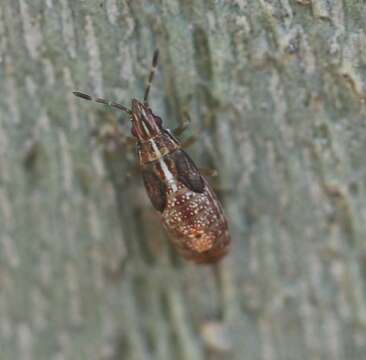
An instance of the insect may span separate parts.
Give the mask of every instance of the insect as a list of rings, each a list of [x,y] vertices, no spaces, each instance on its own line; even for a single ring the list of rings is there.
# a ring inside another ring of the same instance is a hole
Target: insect
[[[153,113],[148,102],[151,85],[153,80],[158,61],[158,50],[155,50],[146,88],[142,102],[132,98],[131,109],[113,101],[109,101],[78,92],[72,92],[78,97],[110,106],[126,112],[131,121],[131,132],[137,143],[137,154],[144,184],[148,195],[154,208],[159,212],[162,222],[169,235],[170,240],[182,256],[197,263],[213,263],[222,258],[228,252],[230,241],[228,226],[222,208],[216,196],[205,178],[199,171],[195,164],[182,148],[181,144],[168,129],[163,127],[161,118]]]

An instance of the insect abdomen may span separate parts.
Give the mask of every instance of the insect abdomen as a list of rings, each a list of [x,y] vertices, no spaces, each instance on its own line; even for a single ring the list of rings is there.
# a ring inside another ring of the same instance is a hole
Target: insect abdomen
[[[210,188],[207,182],[200,174],[193,162],[184,151],[178,149],[154,161],[144,165],[143,178],[147,192],[153,205],[161,214],[164,225],[168,232],[173,243],[184,257],[199,263],[205,263],[214,262],[226,254],[230,240],[226,220],[217,198]]]
[[[173,243],[185,258],[190,259],[198,263],[208,263],[217,261],[226,254],[230,240],[226,221],[221,208],[215,196],[210,189],[206,181],[204,181],[205,187],[203,193],[197,193],[192,191],[181,183],[178,191],[173,193],[168,196],[167,205],[162,214],[163,222],[167,230],[170,234]]]

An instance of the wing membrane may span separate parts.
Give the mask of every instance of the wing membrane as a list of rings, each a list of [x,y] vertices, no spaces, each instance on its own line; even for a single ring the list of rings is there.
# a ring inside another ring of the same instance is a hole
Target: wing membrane
[[[182,150],[175,151],[173,156],[177,171],[178,175],[178,180],[180,181],[191,190],[195,192],[202,193],[205,188],[205,184],[203,179],[200,174],[198,169],[188,155]]]

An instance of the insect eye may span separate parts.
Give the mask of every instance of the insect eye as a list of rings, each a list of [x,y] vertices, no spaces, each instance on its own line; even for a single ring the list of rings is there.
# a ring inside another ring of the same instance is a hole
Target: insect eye
[[[161,127],[162,123],[162,119],[160,117],[156,116],[155,117],[155,121],[158,126]]]

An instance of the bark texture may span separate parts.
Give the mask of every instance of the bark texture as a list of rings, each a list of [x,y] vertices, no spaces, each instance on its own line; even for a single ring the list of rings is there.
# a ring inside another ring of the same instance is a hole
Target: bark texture
[[[122,360],[203,360],[364,360],[366,356],[366,23],[366,2],[359,0],[235,0],[231,1],[207,0],[87,0],[0,0],[0,358],[6,360]],[[116,100],[128,106],[132,97],[141,98],[154,48],[160,48],[161,61],[151,94],[151,104],[170,129],[177,125],[188,110],[192,118],[191,134],[201,131],[200,140],[188,151],[199,165],[216,168],[220,176],[213,182],[219,187],[231,230],[234,247],[218,267],[197,267],[178,258],[170,247],[137,176],[131,181],[125,176],[135,156],[125,147],[107,152],[94,144],[89,133],[119,114],[105,107],[75,98],[70,91],[79,90]]]

